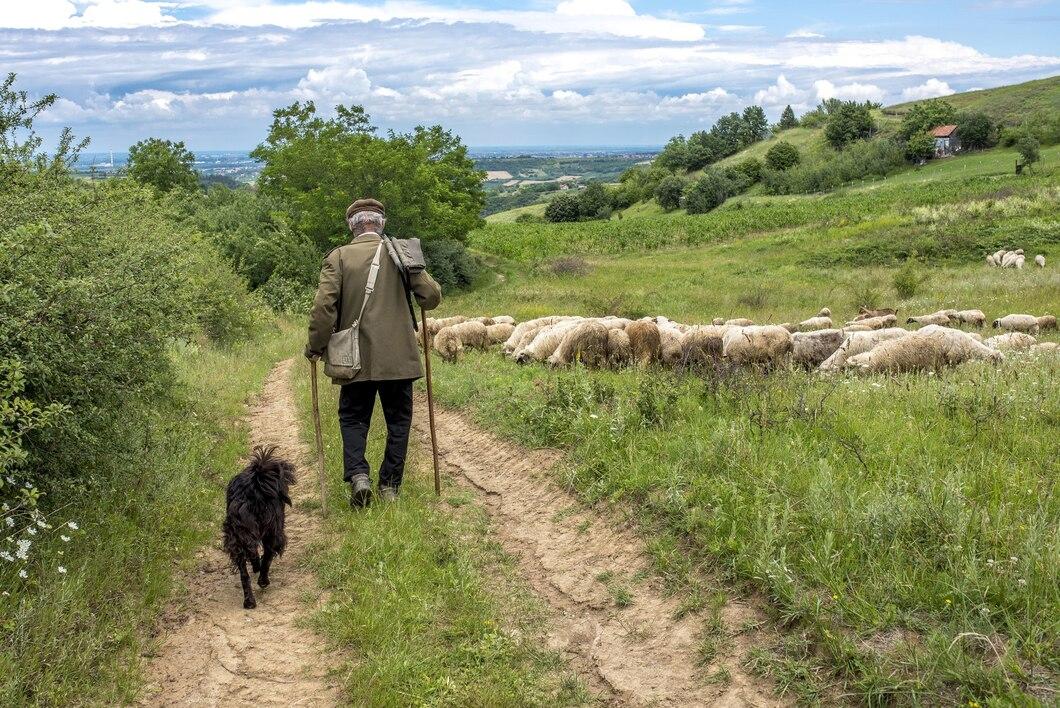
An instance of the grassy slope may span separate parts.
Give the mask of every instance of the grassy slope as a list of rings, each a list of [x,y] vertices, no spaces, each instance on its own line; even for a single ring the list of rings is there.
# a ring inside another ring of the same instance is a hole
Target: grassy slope
[[[993,120],[1013,124],[1034,113],[1060,111],[1060,75],[1048,78],[989,89],[955,94],[942,97],[959,110],[980,111],[987,113]],[[901,115],[910,109],[916,102],[909,102],[886,107],[883,112],[892,115]]]
[[[764,378],[748,374],[720,380],[659,372],[592,373],[521,368],[488,353],[436,369],[439,396],[473,411],[482,422],[528,444],[561,446],[572,452],[571,480],[588,500],[606,499],[634,507],[646,521],[691,547],[693,556],[768,594],[778,616],[800,630],[758,665],[811,700],[824,682],[864,698],[931,704],[1048,696],[1060,686],[1060,545],[1057,540],[1060,431],[1057,359],[1008,362],[998,369],[973,364],[936,377],[821,378],[790,371]],[[598,224],[491,227],[471,239],[477,246],[529,264],[560,252],[585,254],[592,268],[584,277],[555,277],[541,269],[513,270],[506,282],[447,301],[443,313],[510,313],[520,318],[555,312],[665,314],[681,321],[704,322],[719,314],[780,322],[806,317],[825,304],[844,320],[859,302],[872,301],[911,313],[946,307],[981,307],[991,318],[1011,311],[1060,312],[1057,148],[1034,178],[1008,175],[1003,154],[981,155],[973,178],[955,160],[941,161],[903,179],[827,196],[746,199],[743,208],[697,217],[671,215]],[[981,264],[989,242],[1046,253],[1050,268],[1002,271]],[[928,255],[919,292],[904,300],[892,290],[896,265],[910,249]],[[823,655],[832,672],[816,675],[810,669]]]
[[[322,403],[327,466],[330,473],[328,533],[336,542],[320,550],[313,563],[328,594],[326,604],[315,613],[312,622],[347,659],[341,674],[353,702],[359,705],[471,705],[475,706],[582,705],[592,699],[557,654],[543,649],[542,609],[518,577],[517,569],[492,538],[484,512],[473,503],[468,492],[449,486],[441,499],[435,499],[428,458],[413,439],[400,504],[353,513],[348,507],[348,490],[341,480],[341,445],[336,416],[336,388],[324,384]],[[312,446],[311,402],[306,367],[301,366],[295,383],[306,442]],[[368,449],[369,460],[381,459],[385,433],[379,409]]]
[[[536,216],[543,217],[547,206],[547,202],[542,202],[520,207],[489,215],[485,219],[487,223],[509,223],[513,222],[522,214],[530,214]]]
[[[53,535],[42,553],[69,568],[65,578],[44,567],[30,580],[38,587],[16,607],[4,607],[13,637],[0,654],[0,700],[4,705],[117,704],[133,700],[140,686],[140,658],[144,637],[173,588],[175,573],[202,543],[215,537],[224,485],[247,448],[247,428],[241,421],[246,399],[258,390],[271,365],[286,349],[294,330],[281,323],[256,339],[232,349],[187,347],[173,352],[184,390],[171,404],[160,403],[153,424],[153,439],[145,442],[140,464],[128,471],[128,479],[114,481],[122,490],[99,489],[71,502],[53,524],[76,518],[81,528],[66,545]]]

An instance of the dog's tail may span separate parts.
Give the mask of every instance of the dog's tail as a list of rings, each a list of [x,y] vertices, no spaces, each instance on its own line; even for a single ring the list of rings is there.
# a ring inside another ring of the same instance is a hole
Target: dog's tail
[[[287,487],[296,482],[293,465],[288,461],[278,457],[276,453],[278,446],[274,445],[264,446],[254,446],[248,465],[251,470],[258,485],[271,491],[273,495],[277,496],[288,505],[293,504],[287,492]]]
[[[249,463],[249,466],[253,468],[256,473],[263,469],[268,462],[274,457],[278,447],[277,445],[270,445],[266,446],[258,445],[253,448]]]

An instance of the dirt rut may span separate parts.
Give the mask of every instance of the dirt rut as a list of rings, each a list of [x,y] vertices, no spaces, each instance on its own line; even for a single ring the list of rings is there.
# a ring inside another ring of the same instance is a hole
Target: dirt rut
[[[550,470],[560,459],[559,452],[522,449],[474,426],[453,410],[437,409],[436,418],[440,456],[446,472],[471,484],[482,496],[501,542],[517,558],[523,575],[551,608],[550,645],[564,654],[589,685],[611,703],[629,705],[783,706],[764,682],[746,673],[741,666],[755,634],[745,628],[761,624],[762,616],[752,607],[730,600],[721,610],[722,627],[707,638],[704,613],[694,612],[677,619],[680,601],[667,595],[652,576],[642,541],[633,531],[591,509],[587,509],[558,486]],[[429,445],[425,396],[417,394],[414,426]],[[701,641],[719,640],[722,650],[709,662],[701,661]]]
[[[189,593],[182,608],[175,608],[164,626],[160,645],[149,663],[147,689],[141,705],[159,706],[188,705],[226,706],[241,705],[325,706],[338,704],[343,696],[327,672],[333,664],[319,639],[309,630],[296,625],[307,598],[319,597],[319,590],[311,571],[304,566],[311,545],[322,536],[316,514],[306,511],[302,501],[314,498],[315,483],[311,453],[300,440],[297,411],[289,378],[294,360],[286,360],[278,364],[267,377],[262,393],[249,412],[252,444],[279,445],[279,452],[296,463],[301,481],[292,488],[294,506],[286,517],[290,542],[285,554],[273,565],[272,584],[266,589],[255,588],[258,608],[244,611],[238,576],[216,542],[203,552],[199,569],[189,576]]]

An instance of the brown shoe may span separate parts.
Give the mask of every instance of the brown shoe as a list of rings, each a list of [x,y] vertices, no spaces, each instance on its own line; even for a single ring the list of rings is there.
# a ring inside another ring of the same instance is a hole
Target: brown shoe
[[[372,493],[370,478],[365,474],[359,474],[353,476],[350,483],[351,487],[351,495],[350,504],[352,508],[364,508],[370,505]]]

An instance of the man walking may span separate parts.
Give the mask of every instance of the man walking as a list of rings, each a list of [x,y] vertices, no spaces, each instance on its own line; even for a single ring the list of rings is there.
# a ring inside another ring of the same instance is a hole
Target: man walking
[[[423,376],[408,296],[409,290],[423,309],[434,309],[441,300],[441,288],[422,267],[403,267],[396,262],[402,259],[384,236],[385,206],[374,199],[359,199],[349,206],[345,215],[353,237],[350,243],[333,249],[324,259],[318,288],[310,316],[306,356],[314,360],[324,356],[333,333],[349,330],[356,322],[355,344],[359,344],[359,368],[348,378],[333,377],[333,383],[341,386],[338,412],[344,451],[344,478],[351,486],[351,507],[368,506],[372,495],[369,465],[364,455],[374,405],[378,393],[387,427],[386,447],[378,478],[378,496],[385,501],[396,500],[402,480],[412,417],[412,381]]]

